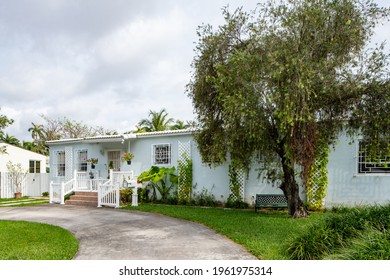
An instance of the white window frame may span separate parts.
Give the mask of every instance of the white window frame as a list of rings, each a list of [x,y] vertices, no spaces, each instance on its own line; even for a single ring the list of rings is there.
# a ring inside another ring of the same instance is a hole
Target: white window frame
[[[389,160],[385,159],[381,160],[382,163],[370,162],[365,161],[365,157],[364,152],[361,152],[361,147],[362,139],[358,139],[356,142],[356,162],[357,170],[356,168],[357,174],[355,175],[360,176],[390,176],[390,158]],[[388,167],[384,167],[385,164],[388,164]]]
[[[65,177],[66,163],[65,155],[65,151],[63,150],[59,151],[55,151],[55,156],[54,160],[55,160],[54,164],[55,170],[55,176],[58,177]],[[61,153],[64,156],[60,157]],[[63,158],[63,162],[62,160]]]
[[[163,143],[159,144],[152,144],[151,150],[152,149],[151,153],[152,157],[151,159],[152,165],[159,166],[167,165],[171,165],[172,159],[172,147],[170,143]],[[157,151],[158,147],[164,148],[168,147],[168,151],[165,151],[165,155],[161,153],[157,154]],[[161,158],[159,159],[155,156],[160,156]]]
[[[88,154],[88,150],[86,149],[75,150],[76,155],[75,166],[77,171],[80,172],[87,172],[88,168],[88,162],[87,164]],[[85,152],[85,156],[80,155]]]
[[[41,161],[39,160],[29,160],[29,173],[41,173]],[[37,172],[38,170],[37,171],[38,164],[39,162],[39,172]],[[31,166],[31,163],[33,163],[33,166]],[[32,171],[34,172],[31,172]]]

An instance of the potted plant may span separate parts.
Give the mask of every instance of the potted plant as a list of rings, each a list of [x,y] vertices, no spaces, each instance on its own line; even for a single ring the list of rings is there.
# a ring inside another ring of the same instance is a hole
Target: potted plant
[[[94,179],[94,174],[91,170],[89,173],[90,179]]]
[[[96,164],[98,163],[98,158],[89,158],[91,159],[87,159],[86,161],[91,164],[91,168],[94,169]]]
[[[131,161],[134,157],[135,156],[131,153],[124,152],[122,156],[122,161],[126,161],[128,165],[129,164],[130,166],[131,162]]]
[[[13,164],[10,160],[7,164],[7,168],[12,181],[15,187],[15,198],[21,198],[22,196],[22,192],[21,187],[22,189],[22,183],[26,177],[28,172],[27,170],[23,170],[23,169],[20,163],[16,164]]]

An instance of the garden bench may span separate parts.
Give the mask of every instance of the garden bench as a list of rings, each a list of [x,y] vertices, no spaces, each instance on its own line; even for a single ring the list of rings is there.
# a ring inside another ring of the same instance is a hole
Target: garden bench
[[[287,201],[284,195],[285,194],[256,194],[255,207],[255,211],[256,213],[258,208],[287,208],[288,206]]]

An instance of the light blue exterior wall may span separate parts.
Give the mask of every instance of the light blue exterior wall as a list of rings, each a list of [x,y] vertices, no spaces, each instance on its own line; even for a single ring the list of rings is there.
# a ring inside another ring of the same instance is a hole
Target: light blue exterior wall
[[[328,174],[328,194],[325,199],[325,206],[328,208],[341,205],[350,206],[371,204],[382,204],[390,202],[390,174],[358,174],[358,148],[357,150],[358,141],[353,141],[353,143],[349,144],[352,140],[345,135],[341,135],[337,144],[333,150],[329,153]]]
[[[116,137],[111,143],[107,138],[102,141],[98,139],[85,141],[54,142],[50,144],[50,163],[52,180],[59,180],[55,175],[54,160],[56,151],[72,150],[73,162],[72,171],[75,167],[76,150],[88,149],[88,158],[98,158],[99,160],[95,170],[101,178],[107,178],[108,172],[108,164],[107,155],[109,151],[131,152],[135,155],[130,166],[125,162],[121,163],[120,171],[134,170],[135,177],[153,165],[152,158],[152,145],[159,144],[171,144],[171,164],[165,167],[177,166],[179,155],[178,142],[190,142],[193,165],[193,179],[194,191],[199,193],[204,189],[213,194],[216,200],[225,202],[230,195],[229,186],[228,164],[216,167],[210,167],[202,161],[195,142],[191,134],[187,133],[178,134],[172,133],[162,135],[139,135],[134,138],[120,140]],[[328,171],[328,178],[329,184],[325,204],[328,208],[337,205],[348,205],[384,203],[390,201],[390,175],[357,175],[357,154],[356,143],[349,146],[347,136],[341,136],[339,142],[329,156]],[[243,193],[245,202],[252,204],[256,194],[267,194],[282,193],[280,189],[271,185],[258,176],[258,166],[254,165],[251,171],[244,176],[244,188]],[[304,198],[304,190],[299,194]],[[91,170],[90,164],[87,172]]]

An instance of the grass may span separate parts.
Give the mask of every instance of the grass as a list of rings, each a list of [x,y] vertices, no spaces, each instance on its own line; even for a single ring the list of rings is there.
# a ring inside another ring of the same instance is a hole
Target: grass
[[[390,205],[381,206],[361,207],[339,211],[320,222],[310,227],[292,241],[288,249],[291,258],[304,260],[311,259],[365,259],[369,260],[378,259],[390,259]]]
[[[72,259],[78,250],[78,241],[70,232],[60,227],[51,225],[31,222],[19,221],[10,221],[0,220],[0,260],[65,260]]]
[[[294,219],[290,218],[287,212],[281,211],[259,212],[255,213],[254,210],[239,210],[216,208],[205,208],[185,206],[155,205],[144,204],[137,207],[126,206],[124,209],[158,213],[173,217],[201,223],[213,229],[217,232],[244,246],[247,250],[258,258],[271,260],[290,259],[286,250],[292,239],[298,235],[308,227],[322,219],[329,214],[319,213],[313,213],[309,219]]]
[[[30,197],[24,196],[26,197],[18,198],[0,198],[0,207],[1,207],[28,206],[38,205],[45,204],[49,203],[49,202],[48,198],[36,198]]]

